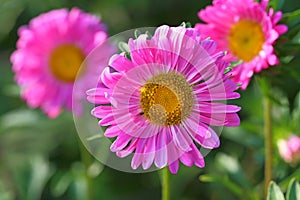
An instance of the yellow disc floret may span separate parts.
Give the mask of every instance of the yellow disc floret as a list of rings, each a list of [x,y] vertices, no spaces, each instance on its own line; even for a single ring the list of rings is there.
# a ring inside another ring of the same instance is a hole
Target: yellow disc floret
[[[233,25],[230,31],[228,39],[229,45],[229,47],[233,54],[243,61],[248,62],[258,55],[264,43],[265,39],[264,33],[261,24],[257,22],[248,20],[241,20],[234,25]]]
[[[184,118],[190,114],[194,101],[193,91],[191,86],[187,82],[184,76],[173,72],[168,73],[162,73],[155,76],[148,80],[146,84],[140,89],[140,101],[144,116],[150,121],[155,124],[162,125],[175,125],[180,123]]]
[[[78,71],[81,65],[85,58],[85,57],[81,49],[74,45],[73,45],[65,44],[67,45],[62,45],[54,49],[50,56],[49,64],[50,66],[50,70],[57,79],[64,82],[74,82],[75,79]]]

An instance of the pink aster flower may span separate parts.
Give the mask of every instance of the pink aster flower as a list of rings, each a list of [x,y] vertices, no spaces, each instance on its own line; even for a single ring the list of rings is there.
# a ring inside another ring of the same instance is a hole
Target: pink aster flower
[[[277,146],[278,145],[279,152],[282,158],[288,163],[296,163],[300,161],[300,137],[296,135],[292,135],[286,140],[282,139],[278,140]]]
[[[224,50],[229,52],[224,58],[228,61],[237,61],[242,59],[243,63],[233,69],[232,75],[233,79],[236,83],[242,84],[241,88],[246,89],[253,74],[271,66],[278,64],[279,61],[274,52],[273,44],[277,40],[279,36],[287,31],[287,26],[285,25],[277,24],[282,17],[282,12],[275,12],[271,7],[267,13],[266,8],[269,0],[262,0],[260,3],[253,0],[214,0],[212,6],[209,6],[202,10],[198,14],[199,18],[207,24],[196,24],[195,28],[199,30],[203,37],[209,37],[217,42],[220,50]]]
[[[141,164],[143,169],[147,169],[154,163],[156,167],[161,168],[168,165],[171,173],[177,173],[180,161],[187,166],[195,165],[204,168],[205,162],[197,146],[212,149],[218,147],[220,142],[217,133],[209,126],[238,126],[240,122],[237,113],[241,109],[234,105],[227,105],[222,101],[238,98],[239,94],[234,92],[238,87],[229,79],[229,75],[224,75],[224,70],[228,65],[220,59],[224,56],[224,52],[216,52],[216,44],[211,40],[201,41],[197,30],[178,27],[160,26],[151,38],[145,34],[140,35],[137,39],[129,39],[128,43],[130,58],[124,53],[113,55],[108,66],[101,75],[101,80],[97,87],[88,91],[88,100],[92,103],[98,105],[91,111],[94,116],[101,119],[99,125],[108,127],[104,134],[108,138],[117,137],[109,149],[120,157],[125,157],[133,153],[133,157],[131,161],[131,167],[136,170]]]
[[[70,111],[72,108],[72,95],[73,85],[78,71],[85,58],[95,47],[103,42],[107,38],[106,29],[98,17],[86,13],[74,7],[72,10],[63,9],[55,10],[43,14],[31,20],[28,26],[24,26],[19,29],[19,39],[17,43],[17,49],[11,56],[12,67],[15,74],[15,79],[22,89],[21,94],[22,98],[27,102],[29,106],[33,108],[39,107],[51,118],[57,117],[60,113],[63,106]],[[84,74],[90,66],[85,66],[85,68],[79,76],[80,78],[84,78]]]

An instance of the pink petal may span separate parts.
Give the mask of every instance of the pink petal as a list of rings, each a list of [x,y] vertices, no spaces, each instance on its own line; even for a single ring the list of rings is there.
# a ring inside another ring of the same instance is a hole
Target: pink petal
[[[87,99],[90,103],[99,104],[107,104],[111,102],[108,99],[110,95],[111,91],[110,89],[100,88],[102,89],[91,89],[86,92],[88,96],[87,95]]]
[[[184,126],[187,130],[193,139],[198,143],[205,148],[211,149],[219,147],[220,143],[219,138],[216,134],[215,131],[206,125],[199,123],[199,124],[194,122],[194,121],[189,119],[184,122]]]
[[[184,151],[184,152],[189,151],[191,150],[190,146],[192,142],[191,138],[189,137],[187,132],[186,131],[186,130],[181,127],[177,126],[170,126],[171,130],[171,133],[173,137],[173,139],[177,147]]]
[[[179,162],[180,161],[176,160],[172,163],[168,165],[170,166],[168,166],[170,171],[172,174],[176,174],[178,172],[179,166]]]
[[[288,27],[285,25],[281,24],[276,26],[275,27],[274,29],[279,33],[277,34],[281,34],[279,35],[286,33],[288,31]]]
[[[119,126],[114,125],[109,127],[108,127],[105,132],[104,135],[106,137],[110,138],[118,136],[121,132],[121,130],[117,127]]]
[[[121,74],[117,73],[112,73],[110,72],[110,68],[108,67],[106,67],[101,74],[101,80],[103,84],[110,88],[114,88],[114,87],[122,76]]]
[[[271,66],[274,65],[278,64],[279,62],[279,60],[276,55],[272,54],[273,55],[269,55],[268,58],[268,62]]]
[[[118,54],[114,55],[110,58],[109,62],[109,66],[110,66],[116,70],[120,72],[124,72],[128,71],[133,68],[133,65],[131,61],[130,63],[130,59],[129,61],[124,55],[116,55]]]
[[[133,138],[135,139],[132,139],[130,144],[124,149],[117,152],[116,153],[117,156],[121,158],[123,158],[127,156],[132,153],[135,149],[139,139],[137,138]]]
[[[167,164],[167,151],[168,145],[167,143],[166,132],[164,128],[159,134],[158,132],[157,138],[156,151],[155,158],[154,162],[155,164],[158,168],[162,168],[166,166]]]
[[[137,138],[133,138],[135,139],[132,139],[129,145],[124,149],[120,151],[116,152],[116,153],[118,157],[123,158],[127,156],[132,153],[135,149],[139,139]]]
[[[125,147],[126,147],[129,142],[132,138],[131,136],[123,133],[120,133],[116,140],[114,141],[110,147],[110,149],[112,152],[116,152],[121,150]]]
[[[280,20],[282,17],[282,12],[280,11],[276,12],[272,17],[272,22],[273,24],[277,24]]]
[[[212,40],[204,40],[201,44],[201,45],[208,53],[209,54],[213,54],[216,50],[217,46],[216,42],[215,42]]]
[[[102,118],[106,116],[107,115],[112,113],[112,108],[109,106],[99,106],[95,107],[93,110],[92,108],[91,114],[96,117],[98,118]]]
[[[151,137],[147,139],[147,144],[145,148],[144,157],[144,161],[143,159],[142,166],[144,170],[149,169],[152,164],[154,160],[155,154],[155,147],[156,137],[154,136]]]
[[[145,139],[140,139],[136,146],[136,151],[133,157],[131,162],[131,166],[133,169],[137,169],[140,165],[142,162],[144,158],[143,149],[144,151],[145,145],[147,140]]]
[[[227,115],[226,113],[226,117],[225,124],[223,125],[228,126],[234,126],[232,127],[236,126],[239,126],[240,124],[240,119],[238,115],[239,114],[233,113],[228,113]]]
[[[117,124],[115,122],[115,117],[111,112],[111,114],[104,117],[99,121],[99,125],[101,126],[105,126]]]

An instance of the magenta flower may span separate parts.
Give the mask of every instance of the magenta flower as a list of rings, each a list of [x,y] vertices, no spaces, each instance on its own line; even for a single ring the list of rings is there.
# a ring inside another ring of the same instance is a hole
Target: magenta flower
[[[287,140],[279,139],[277,145],[278,145],[279,153],[284,160],[288,163],[296,163],[300,161],[300,137],[296,135],[291,135]]]
[[[97,105],[92,111],[93,116],[101,118],[99,125],[108,127],[104,134],[108,138],[117,137],[109,149],[114,152],[121,158],[133,153],[131,167],[135,169],[142,165],[143,169],[147,169],[154,163],[159,169],[167,165],[172,173],[177,173],[179,166],[179,159],[185,166],[192,166],[205,167],[204,159],[196,144],[209,149],[217,148],[220,142],[217,133],[209,126],[238,126],[240,122],[237,112],[241,109],[237,106],[224,104],[223,100],[239,98],[239,94],[234,92],[238,87],[229,79],[229,75],[224,75],[224,70],[228,65],[220,60],[224,56],[224,52],[216,52],[216,43],[210,40],[200,41],[199,33],[194,29],[189,29],[182,27],[176,27],[161,26],[155,32],[154,36],[150,38],[145,34],[140,35],[137,39],[130,39],[128,43],[130,58],[124,53],[114,55],[110,61],[110,66],[105,69],[101,75],[101,81],[97,88],[92,89],[87,92],[89,101]]]
[[[56,117],[60,114],[62,107],[66,107],[68,110],[72,110],[72,95],[73,85],[78,71],[85,58],[95,47],[103,42],[107,38],[106,29],[98,17],[86,13],[74,7],[72,10],[63,9],[55,10],[43,14],[31,20],[28,26],[24,26],[19,29],[19,39],[17,43],[17,50],[12,54],[11,59],[13,70],[15,73],[15,79],[22,89],[21,94],[22,98],[27,102],[29,106],[33,108],[40,107],[48,116],[52,118]],[[82,70],[82,72],[88,71],[89,66],[84,66],[88,69]],[[79,77],[85,77],[81,73]]]
[[[198,29],[204,38],[209,37],[217,42],[220,50],[224,50],[229,52],[224,58],[228,61],[237,61],[242,59],[243,63],[233,69],[232,75],[235,82],[241,84],[241,89],[246,89],[253,74],[271,66],[278,64],[279,61],[274,52],[273,44],[277,40],[279,36],[287,31],[287,25],[276,25],[282,17],[282,12],[275,12],[271,7],[268,12],[265,11],[269,0],[264,0],[260,3],[253,0],[246,0],[242,1],[238,0],[214,0],[212,6],[209,6],[202,10],[198,14],[199,18],[207,24],[196,24],[195,28]]]

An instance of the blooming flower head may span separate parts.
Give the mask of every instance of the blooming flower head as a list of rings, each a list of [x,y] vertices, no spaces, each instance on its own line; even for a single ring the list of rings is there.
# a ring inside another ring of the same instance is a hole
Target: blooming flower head
[[[278,140],[277,146],[278,144],[279,153],[284,160],[288,163],[296,163],[300,161],[300,137],[295,135],[291,135],[287,140],[282,139]]]
[[[287,25],[277,25],[282,16],[281,12],[275,12],[271,7],[267,13],[266,8],[269,0],[262,0],[260,3],[253,0],[214,0],[212,6],[209,6],[202,10],[198,14],[199,18],[207,24],[196,24],[195,28],[199,30],[204,37],[209,37],[217,42],[220,49],[228,51],[228,54],[224,57],[228,61],[243,61],[243,63],[233,68],[232,76],[235,82],[241,84],[241,88],[244,89],[247,87],[254,72],[259,72],[263,69],[267,68],[271,65],[276,65],[279,61],[274,52],[273,44],[277,40],[279,36],[287,31]]]
[[[31,20],[28,26],[24,26],[19,29],[19,39],[17,43],[17,50],[11,55],[11,60],[16,82],[20,85],[22,89],[21,94],[23,99],[27,102],[30,107],[39,107],[50,117],[54,118],[60,114],[62,107],[72,110],[72,95],[73,85],[78,71],[85,58],[93,49],[107,38],[106,29],[98,17],[86,13],[74,7],[72,10],[63,9],[55,10],[43,14]],[[89,71],[86,69],[80,72]],[[80,74],[80,77],[84,75]]]
[[[185,165],[190,166],[195,165],[199,167],[204,167],[204,160],[197,145],[210,149],[219,147],[219,139],[217,133],[209,126],[239,126],[239,118],[236,113],[240,108],[234,105],[227,105],[222,101],[238,98],[239,94],[234,92],[238,87],[229,79],[229,75],[224,75],[224,70],[228,65],[220,59],[224,56],[224,52],[216,52],[216,44],[211,40],[201,41],[198,31],[192,28],[160,26],[151,38],[148,34],[142,34],[136,39],[129,39],[128,46],[130,52],[112,55],[108,68],[104,69],[97,87],[88,91],[88,100],[97,106],[91,111],[94,116],[101,119],[99,125],[108,127],[103,135],[110,138],[116,137],[110,148],[118,157],[125,157],[132,153],[131,167],[136,170],[141,164],[143,169],[147,169],[154,163],[159,169],[168,165],[171,173],[177,173],[179,166],[179,160]]]

